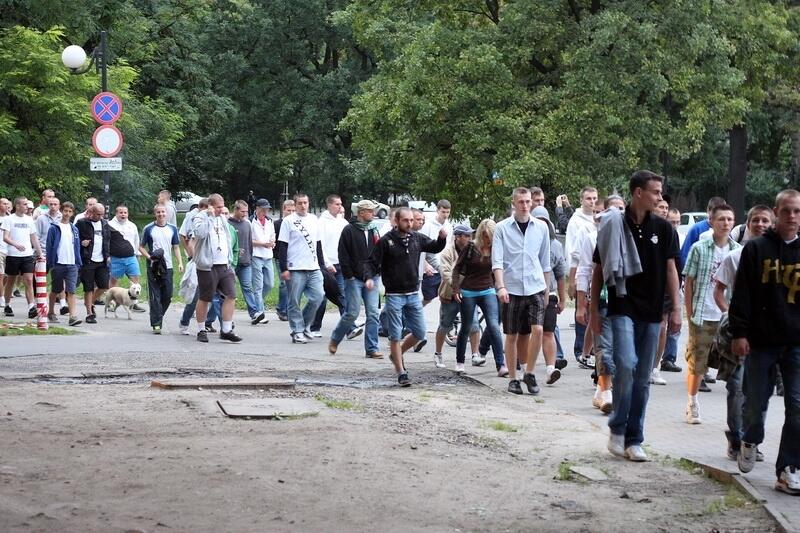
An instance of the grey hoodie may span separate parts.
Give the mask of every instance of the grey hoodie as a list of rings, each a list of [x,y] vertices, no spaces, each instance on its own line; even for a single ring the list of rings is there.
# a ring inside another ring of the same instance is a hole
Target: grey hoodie
[[[210,217],[206,211],[199,211],[192,220],[192,231],[195,242],[193,259],[195,263],[197,270],[210,271],[213,265],[213,253],[210,241],[210,235],[213,230],[214,224],[213,217]],[[233,246],[231,240],[231,236],[226,223],[224,233],[228,242],[228,265],[232,263],[232,255]]]

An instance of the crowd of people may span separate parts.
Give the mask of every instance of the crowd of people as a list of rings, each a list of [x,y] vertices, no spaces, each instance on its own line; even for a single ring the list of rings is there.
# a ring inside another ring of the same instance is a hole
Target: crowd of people
[[[580,192],[580,206],[573,210],[566,195],[556,196],[556,223],[552,223],[541,188],[515,188],[507,218],[482,220],[474,230],[467,224],[450,222],[451,203],[441,199],[432,218],[410,207],[394,207],[382,229],[373,220],[377,204],[365,199],[354,205],[352,221],[345,220],[341,197],[331,194],[320,217],[309,212],[309,196],[300,193],[282,203],[280,218],[270,219],[271,203],[251,195],[227,208],[221,195],[213,194],[188,213],[179,228],[168,190],[159,194],[152,220],[140,234],[124,206],[116,206],[114,219],[105,221],[105,207],[90,197],[82,214],[69,202],[60,203],[51,190],[45,190],[38,208],[24,198],[0,199],[0,282],[5,278],[0,305],[9,317],[15,282],[22,281],[31,319],[36,315],[32,280],[36,259],[45,259],[50,276],[50,321],[57,322],[56,308],[74,326],[79,325],[75,297],[78,280],[84,285],[85,323],[97,323],[96,308],[106,290],[128,277],[132,300],[141,288],[138,256],[145,256],[150,325],[154,334],[161,334],[163,317],[171,303],[175,270],[181,275],[181,292],[187,302],[180,320],[180,332],[206,344],[219,318],[219,339],[236,343],[242,340],[233,322],[237,279],[252,326],[267,322],[265,300],[277,275],[280,285],[276,316],[287,323],[291,343],[307,344],[320,337],[328,299],[340,310],[327,345],[328,353],[336,354],[342,341],[363,335],[365,358],[382,359],[378,337],[388,336],[389,356],[401,387],[412,384],[403,353],[422,350],[428,341],[424,306],[438,298],[439,312],[432,362],[439,369],[447,366],[443,352],[445,337],[459,320],[454,370],[465,373],[469,345],[472,366],[483,366],[491,349],[498,377],[507,377],[510,394],[541,394],[536,374],[539,352],[544,358],[544,381],[555,385],[568,362],[556,322],[570,298],[575,301],[575,344],[571,347],[577,366],[593,370],[596,387],[591,403],[609,418],[609,452],[632,461],[645,461],[644,422],[651,384],[665,385],[661,372],[681,372],[676,353],[684,314],[687,320],[685,421],[692,425],[702,423],[698,394],[719,378],[727,382],[727,454],[746,473],[760,460],[767,403],[774,390],[785,398],[786,414],[776,465],[776,490],[800,495],[800,239],[800,192],[782,190],[772,207],[757,205],[748,210],[746,222],[735,227],[735,210],[718,196],[707,202],[708,219],[697,223],[683,236],[676,231],[681,216],[662,193],[663,177],[643,169],[630,176],[627,200],[613,193],[601,201],[596,188],[587,186]],[[563,249],[556,230],[565,234]],[[133,311],[147,311],[133,302]]]

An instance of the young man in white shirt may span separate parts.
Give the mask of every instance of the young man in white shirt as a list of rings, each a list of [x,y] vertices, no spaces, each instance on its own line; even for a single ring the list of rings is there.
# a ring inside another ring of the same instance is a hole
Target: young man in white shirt
[[[250,222],[252,246],[251,273],[251,286],[253,294],[253,303],[255,307],[253,324],[260,322],[266,322],[264,298],[268,295],[274,285],[274,249],[276,245],[276,236],[273,222],[268,216],[271,205],[267,199],[257,199],[255,215]]]
[[[284,219],[279,234],[277,247],[282,279],[286,281],[289,295],[288,312],[292,342],[304,344],[313,337],[310,327],[316,313],[324,298],[323,276],[320,269],[324,267],[324,257],[319,237],[318,219],[308,213],[309,199],[307,195],[301,193],[294,196],[295,212]],[[300,300],[303,294],[307,299],[307,305],[301,310]]]
[[[76,317],[76,304],[75,295],[79,269],[81,265],[80,237],[77,228],[70,222],[74,212],[74,205],[66,201],[61,207],[61,217],[59,222],[51,225],[46,238],[46,251],[47,265],[51,279],[51,290],[49,298],[50,312],[48,318],[50,322],[59,322],[54,311],[58,294],[66,294],[66,299],[70,326],[76,326],[83,322]],[[39,215],[41,219],[45,215]]]
[[[441,283],[441,276],[439,273],[439,254],[433,254],[427,253],[423,265],[423,273],[421,286],[423,301],[423,306],[425,306],[438,296],[439,287]],[[451,243],[453,239],[453,227],[449,220],[451,209],[451,203],[445,199],[441,199],[437,204],[437,211],[435,217],[426,221],[419,231],[432,240],[436,240],[441,228],[447,232],[447,244]]]
[[[342,201],[340,196],[333,194],[326,198],[327,209],[319,216],[320,240],[322,246],[326,270],[335,277],[340,293],[340,301],[339,312],[342,317],[347,307],[345,291],[345,285],[341,267],[339,263],[338,250],[339,243],[342,232],[349,223],[340,214],[342,207]],[[324,298],[318,309],[311,327],[312,335],[316,337],[321,336],[320,330],[327,306],[327,300]]]
[[[4,288],[5,278],[5,267],[8,250],[7,245],[3,238],[2,231],[0,231],[0,307],[4,308],[6,304]],[[2,226],[2,222],[10,213],[12,205],[10,201],[6,198],[2,197],[0,200],[0,229]]]
[[[109,286],[109,273],[108,264],[110,245],[110,229],[107,222],[104,218],[105,208],[102,204],[96,203],[89,210],[88,214],[76,224],[81,239],[82,261],[80,276],[84,289],[84,302],[87,312],[85,322],[89,324],[96,324],[96,314],[94,302],[100,299]]]
[[[73,223],[77,224],[77,222],[86,217],[90,212],[94,205],[98,203],[97,199],[94,197],[88,197],[85,201],[85,211],[77,214],[74,218]]]
[[[595,203],[597,202],[597,191],[594,187],[588,186],[582,189],[580,195],[581,206],[572,215],[567,226],[564,247],[565,258],[568,266],[568,284],[567,288],[570,299],[576,299],[576,274],[580,252],[580,244],[587,233],[596,233],[597,229],[594,222]],[[573,348],[574,355],[579,364],[582,364],[582,356],[584,351],[584,342],[586,334],[586,327],[582,324],[575,322],[575,340]]]
[[[167,208],[162,205],[157,205],[154,209],[155,221],[145,226],[139,251],[148,261],[147,277],[151,327],[156,335],[161,333],[163,317],[170,305],[173,291],[173,261],[172,254],[174,254],[178,264],[178,270],[182,273],[184,269],[179,243],[178,230],[176,226],[167,223]],[[157,263],[163,260],[163,269]]]
[[[5,267],[6,278],[5,283],[5,298],[6,302],[5,311],[5,316],[13,316],[13,312],[8,303],[10,301],[15,277],[21,275],[23,279],[28,307],[28,318],[34,318],[37,314],[34,297],[33,284],[33,278],[36,258],[42,256],[42,251],[37,235],[36,225],[32,218],[26,214],[28,200],[23,197],[17,197],[14,202],[15,212],[4,219],[0,230],[2,230],[3,238],[8,250]]]

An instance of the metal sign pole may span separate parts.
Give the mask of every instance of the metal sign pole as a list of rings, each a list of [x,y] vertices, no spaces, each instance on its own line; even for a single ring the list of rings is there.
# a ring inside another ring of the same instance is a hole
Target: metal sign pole
[[[107,32],[104,30],[100,32],[100,45],[99,56],[97,64],[101,74],[101,92],[107,92],[107,68],[108,46]],[[105,217],[107,220],[110,216],[111,208],[109,204],[110,200],[110,172],[104,171],[102,174],[103,179],[105,211]]]

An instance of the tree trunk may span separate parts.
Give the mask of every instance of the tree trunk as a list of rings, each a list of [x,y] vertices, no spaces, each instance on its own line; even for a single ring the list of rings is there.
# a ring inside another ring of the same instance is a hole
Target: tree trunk
[[[730,130],[729,135],[730,152],[729,159],[729,182],[727,196],[728,203],[733,207],[737,222],[744,222],[745,218],[745,188],[747,172],[747,143],[748,143],[746,126],[743,124],[735,126]]]
[[[797,186],[798,180],[800,177],[800,130],[799,130],[792,133],[792,170],[790,180],[790,184],[793,188]]]

